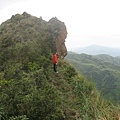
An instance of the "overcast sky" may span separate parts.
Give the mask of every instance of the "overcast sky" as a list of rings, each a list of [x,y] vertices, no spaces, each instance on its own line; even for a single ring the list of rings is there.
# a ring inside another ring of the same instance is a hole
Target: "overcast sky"
[[[26,12],[34,16],[38,17],[42,16],[43,19],[47,21],[53,17],[56,17],[63,22],[64,22],[67,28],[68,33],[66,41],[66,45],[68,49],[69,50],[70,50],[75,47],[81,47],[87,46],[93,44],[101,45],[105,46],[118,47],[120,48],[120,0],[0,0],[0,24],[11,17],[13,15],[17,14],[17,13],[21,14],[24,12]]]

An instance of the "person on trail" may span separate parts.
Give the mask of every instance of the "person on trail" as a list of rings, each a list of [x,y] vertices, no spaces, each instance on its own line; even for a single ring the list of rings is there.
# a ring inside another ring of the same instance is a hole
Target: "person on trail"
[[[57,73],[58,73],[57,70],[57,66],[58,62],[57,51],[54,55],[53,53],[53,64],[54,72]]]

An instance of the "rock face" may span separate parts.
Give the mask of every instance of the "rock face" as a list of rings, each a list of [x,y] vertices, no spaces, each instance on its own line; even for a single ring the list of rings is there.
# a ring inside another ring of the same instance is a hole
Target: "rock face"
[[[66,27],[64,23],[60,21],[55,17],[55,18],[50,19],[48,23],[52,26],[54,27],[55,40],[56,48],[56,52],[57,52],[59,57],[62,58],[64,58],[67,54],[67,50],[65,44],[65,40],[67,36],[67,31]]]
[[[51,50],[54,54],[54,52],[58,52],[58,56],[61,58],[64,58],[67,54],[67,50],[65,44],[65,40],[67,36],[67,30],[65,24],[59,20],[55,17],[51,19],[47,22],[46,21],[42,19],[42,17],[39,18],[32,16],[29,14],[25,12],[22,15],[18,14],[12,16],[11,19],[8,20],[1,24],[0,28],[0,32],[2,36],[0,39],[6,39],[6,35],[7,37],[7,38],[11,39],[16,42],[16,41],[25,42],[25,44],[36,39],[39,39],[47,44],[48,44],[49,47],[51,47]]]

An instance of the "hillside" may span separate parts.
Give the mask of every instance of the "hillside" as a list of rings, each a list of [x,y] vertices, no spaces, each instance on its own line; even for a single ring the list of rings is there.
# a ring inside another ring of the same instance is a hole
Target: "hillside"
[[[89,79],[90,79],[95,82],[96,85],[99,91],[101,91],[104,97],[108,99],[112,99],[116,104],[116,102],[119,103],[120,101],[120,61],[119,57],[114,57],[107,55],[93,55],[95,56],[84,54],[80,54],[70,53],[70,51],[66,58],[69,61],[74,65],[77,70],[78,70],[83,74]]]
[[[104,119],[109,120],[119,120],[119,106],[115,106],[111,103],[103,99],[100,94],[95,88],[93,84],[88,81],[83,75],[77,73],[74,67],[73,67],[67,62],[63,59],[67,53],[66,47],[64,43],[67,33],[65,24],[56,18],[52,18],[47,22],[40,18],[35,17],[25,13],[21,15],[17,14],[13,16],[8,20],[1,24],[0,29],[0,64],[1,62],[0,71],[0,119],[3,120],[100,120]],[[58,69],[59,73],[55,74],[53,71],[53,64],[51,59],[53,54],[57,50],[59,58]]]
[[[95,45],[89,45],[91,46],[76,48],[72,49],[73,51],[80,54],[83,53],[91,55],[105,54],[107,54],[114,57],[119,56],[120,56],[120,51],[119,53],[120,49],[120,48],[115,48],[103,46]]]

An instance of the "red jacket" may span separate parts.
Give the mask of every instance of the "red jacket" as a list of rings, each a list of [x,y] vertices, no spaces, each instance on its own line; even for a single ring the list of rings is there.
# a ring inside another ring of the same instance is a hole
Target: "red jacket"
[[[54,54],[53,57],[53,62],[54,64],[58,63],[58,59],[56,54]]]

